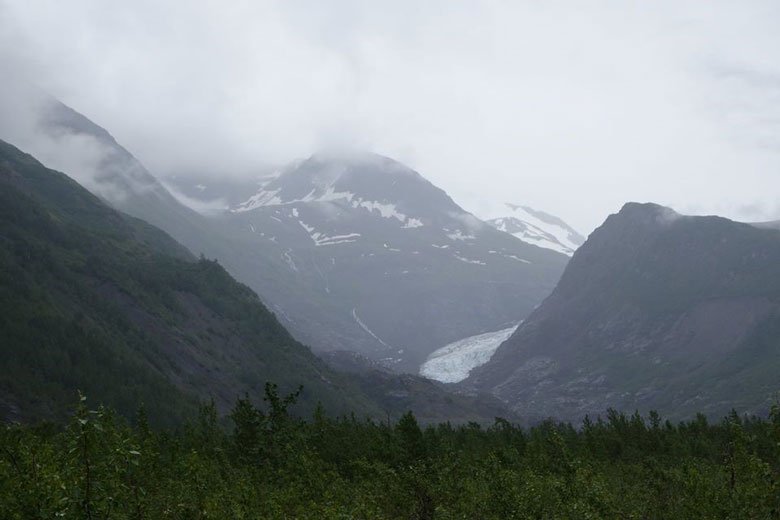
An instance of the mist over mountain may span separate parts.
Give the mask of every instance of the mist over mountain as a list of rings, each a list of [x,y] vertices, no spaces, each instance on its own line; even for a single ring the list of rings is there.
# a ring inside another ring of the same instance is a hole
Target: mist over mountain
[[[522,318],[550,292],[566,261],[565,256],[523,243],[483,222],[461,208],[448,195],[414,171],[392,159],[369,153],[317,154],[261,179],[244,200],[212,218],[212,222],[240,237],[249,256],[243,260],[239,277],[254,285],[303,341],[323,350],[350,349],[404,371],[415,372],[430,352],[451,342],[478,333],[504,328]],[[268,278],[268,265],[277,267],[273,280]],[[250,258],[267,269],[252,268]]]
[[[435,383],[416,376],[401,377],[365,363],[361,371],[333,369],[294,339],[248,287],[234,281],[217,262],[197,258],[159,229],[111,209],[64,174],[49,169],[11,145],[0,141],[0,268],[0,294],[3,366],[0,372],[0,419],[7,421],[61,420],[79,390],[130,418],[144,403],[150,419],[158,426],[176,426],[194,413],[199,402],[213,400],[218,413],[225,413],[242,394],[260,402],[266,382],[277,384],[284,393],[303,387],[296,413],[309,415],[318,404],[329,414],[351,413],[374,418],[397,417],[411,409],[424,421],[491,421],[495,415],[512,414],[491,396],[459,396]]]
[[[244,182],[228,182],[197,200],[198,183],[188,188],[177,182],[175,190],[199,201],[219,200],[212,211],[198,213],[178,200],[105,130],[56,100],[47,99],[37,114],[36,130],[28,139],[46,145],[52,163],[79,169],[86,185],[114,207],[160,227],[191,250],[219,260],[237,279],[253,288],[297,338],[317,350],[353,350],[398,370],[415,373],[431,352],[454,341],[477,334],[503,329],[524,318],[553,288],[568,259],[563,254],[530,245],[496,229],[463,210],[448,195],[414,171],[392,159],[365,152],[321,153],[276,171],[261,172],[252,184]],[[100,152],[89,165],[67,163],[73,141],[89,144]]]
[[[223,412],[243,392],[259,397],[266,381],[273,380],[289,391],[305,380],[309,389],[302,400],[310,411],[318,400],[343,411],[356,406],[366,412],[376,411],[368,397],[356,395],[354,403],[345,404],[356,390],[343,376],[329,372],[325,365],[291,337],[251,291],[236,282],[215,262],[195,259],[189,252],[157,228],[112,210],[64,174],[50,170],[9,144],[0,141],[0,181],[2,185],[0,260],[2,266],[3,368],[0,378],[0,411],[5,420],[61,419],[79,389],[130,417],[143,402],[153,422],[172,426],[194,410],[199,400],[213,399]]]
[[[496,394],[521,415],[550,416],[578,420],[586,414],[597,415],[609,407],[625,410],[655,410],[672,417],[688,417],[697,411],[717,417],[733,408],[754,413],[766,412],[777,389],[777,378],[780,362],[777,339],[780,332],[780,232],[715,217],[686,217],[660,205],[631,203],[605,221],[576,252],[555,290],[499,349],[488,363],[472,372],[467,384]]]
[[[0,0],[0,520],[36,518],[577,519],[780,519],[780,7],[773,0],[640,2],[266,1]]]

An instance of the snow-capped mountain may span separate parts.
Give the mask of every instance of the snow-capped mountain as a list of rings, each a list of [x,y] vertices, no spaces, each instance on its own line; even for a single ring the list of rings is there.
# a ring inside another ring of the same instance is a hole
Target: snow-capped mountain
[[[488,362],[494,353],[502,343],[508,339],[517,328],[517,325],[497,331],[485,333],[462,339],[445,346],[431,353],[420,368],[420,375],[435,380],[446,383],[453,383],[461,381],[467,378],[471,370]]]
[[[242,277],[264,297],[302,340],[322,350],[352,350],[403,370],[416,371],[431,352],[454,341],[522,319],[548,294],[568,260],[565,255],[523,243],[483,222],[457,205],[446,193],[403,164],[375,154],[363,153],[344,156],[316,155],[293,164],[259,181],[256,190],[218,218],[222,228],[240,234],[243,254],[234,267],[247,275]]]
[[[585,238],[559,218],[541,211],[535,210],[527,206],[523,206],[506,203],[505,206],[508,210],[505,216],[488,220],[486,221],[497,229],[511,234],[525,242],[562,253],[571,256],[577,248],[585,242]]]
[[[568,260],[565,255],[526,244],[496,229],[463,210],[448,195],[409,168],[393,160],[373,154],[315,155],[272,173],[264,171],[251,182],[231,182],[222,187],[216,178],[175,196],[104,129],[59,102],[50,99],[40,108],[29,142],[40,146],[26,146],[51,165],[66,171],[117,209],[156,225],[195,253],[217,259],[234,277],[254,289],[295,337],[318,351],[351,350],[404,371],[416,372],[431,352],[454,341],[487,330],[496,330],[523,318],[550,293]],[[211,210],[200,214],[192,209],[204,201]]]

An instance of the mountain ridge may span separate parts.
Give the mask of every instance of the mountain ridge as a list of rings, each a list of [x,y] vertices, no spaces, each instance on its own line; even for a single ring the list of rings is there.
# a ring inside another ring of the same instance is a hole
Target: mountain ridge
[[[714,416],[735,408],[750,412],[765,411],[778,387],[768,371],[780,367],[780,349],[775,338],[780,329],[780,231],[760,229],[718,217],[684,216],[657,204],[627,203],[618,214],[611,215],[575,253],[555,290],[510,338],[501,345],[488,363],[474,370],[465,385],[491,392],[509,404],[516,413],[542,418],[550,416],[574,420],[604,412],[607,408],[648,410],[655,409],[677,419],[699,411]]]
[[[291,285],[302,280],[311,288],[307,297],[317,299],[320,311],[329,309],[334,323],[340,323],[337,334],[328,339],[320,326],[298,331],[310,343],[327,351],[348,348],[406,371],[415,372],[431,351],[452,341],[512,322],[528,313],[548,293],[567,259],[563,256],[519,241],[494,229],[461,208],[442,190],[411,169],[391,159],[370,153],[344,159],[315,156],[295,163],[265,180],[256,192],[216,220],[257,244],[250,249],[267,252],[275,249]],[[292,308],[301,307],[301,301],[290,301],[278,291],[268,299]],[[315,314],[298,311],[298,316]]]
[[[136,218],[117,212],[65,174],[51,170],[11,145],[0,141],[0,290],[0,330],[4,338],[0,348],[4,361],[0,374],[0,418],[7,420],[61,419],[73,403],[77,388],[129,418],[144,404],[150,420],[159,425],[176,426],[193,417],[199,401],[213,399],[219,413],[225,413],[243,393],[259,401],[266,382],[278,383],[282,393],[304,387],[295,413],[311,414],[319,402],[329,414],[351,413],[377,418],[398,417],[411,408],[425,422],[472,420],[487,424],[497,415],[512,416],[493,398],[457,395],[420,377],[401,377],[368,369],[360,375],[336,372],[304,346],[295,340],[249,288],[233,280],[217,262],[196,257],[164,232]]]
[[[46,152],[55,166],[59,161],[115,208],[159,227],[193,252],[217,259],[237,279],[250,286],[298,339],[318,351],[351,349],[402,371],[416,373],[430,352],[451,342],[522,319],[552,290],[568,259],[565,255],[528,245],[492,228],[458,206],[447,194],[410,169],[386,157],[358,153],[345,158],[319,154],[286,167],[286,175],[268,175],[242,199],[235,191],[248,185],[233,186],[230,199],[246,202],[255,195],[256,208],[251,202],[242,206],[249,211],[217,212],[205,217],[180,202],[106,131],[63,104],[46,105],[55,114],[42,116],[42,132],[54,141]],[[87,174],[66,160],[75,153],[70,146],[87,146],[92,153]],[[271,205],[276,191],[285,204]]]
[[[193,411],[198,400],[212,397],[223,412],[244,391],[261,396],[263,382],[273,380],[289,390],[304,379],[320,399],[335,407],[339,391],[310,374],[329,373],[323,364],[304,347],[295,342],[247,288],[235,282],[215,262],[197,259],[164,233],[139,220],[119,214],[62,173],[50,170],[9,144],[0,141],[0,180],[3,184],[0,253],[3,269],[2,290],[4,345],[4,368],[0,381],[6,413],[19,418],[58,418],[71,403],[77,387],[129,416],[144,402],[153,421],[171,426]],[[368,399],[357,397],[353,404],[357,410],[371,410]],[[303,398],[310,408],[316,403],[310,393]],[[330,375],[334,383],[340,376]]]

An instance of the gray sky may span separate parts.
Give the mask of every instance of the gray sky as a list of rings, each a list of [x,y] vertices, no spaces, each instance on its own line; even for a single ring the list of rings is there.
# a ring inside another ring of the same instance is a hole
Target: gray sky
[[[482,216],[492,214],[502,201],[527,204],[558,215],[586,233],[628,200],[660,202],[685,213],[715,213],[742,220],[780,219],[780,7],[778,1],[605,1],[579,2],[347,0],[214,1],[0,0],[0,75],[25,75],[103,126],[159,176],[206,170],[218,175],[246,175],[262,163],[281,163],[327,147],[367,148],[404,161],[445,190],[464,207]]]

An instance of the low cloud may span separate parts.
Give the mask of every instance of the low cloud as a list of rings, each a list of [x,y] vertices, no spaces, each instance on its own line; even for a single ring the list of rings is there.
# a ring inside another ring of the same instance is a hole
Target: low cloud
[[[585,233],[629,200],[653,200],[679,209],[744,218],[747,205],[765,208],[762,219],[778,218],[780,183],[780,83],[780,34],[776,29],[780,6],[772,1],[710,2],[665,1],[636,4],[432,1],[362,2],[355,0],[315,1],[157,2],[143,0],[119,5],[98,0],[0,0],[0,71],[4,77],[26,77],[107,129],[159,177],[211,174],[215,178],[249,176],[322,149],[370,150],[405,161],[477,215],[491,213],[505,202],[527,204],[562,217]],[[97,152],[84,140],[39,144],[21,139],[27,124],[14,110],[4,113],[0,131],[24,147],[87,181]],[[63,145],[76,150],[69,157]]]

